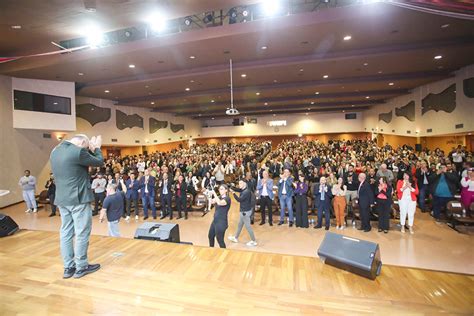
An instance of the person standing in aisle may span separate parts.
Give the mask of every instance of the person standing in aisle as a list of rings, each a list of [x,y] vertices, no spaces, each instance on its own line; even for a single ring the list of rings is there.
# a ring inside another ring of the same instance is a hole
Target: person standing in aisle
[[[251,240],[247,244],[247,246],[256,246],[257,244],[253,230],[250,223],[251,219],[252,210],[251,201],[251,193],[247,186],[247,183],[243,180],[239,180],[239,187],[242,191],[238,197],[234,192],[234,197],[240,204],[240,216],[237,230],[235,236],[229,236],[228,239],[236,243],[238,242],[238,238],[244,225],[250,236]]]
[[[209,229],[208,237],[210,247],[214,247],[215,240],[216,238],[220,248],[226,248],[226,245],[224,241],[224,236],[226,231],[228,227],[228,212],[230,208],[231,204],[231,200],[228,194],[228,187],[223,184],[219,186],[219,190],[220,196],[219,196],[213,191],[213,197],[211,202],[216,205],[214,216],[213,220]]]

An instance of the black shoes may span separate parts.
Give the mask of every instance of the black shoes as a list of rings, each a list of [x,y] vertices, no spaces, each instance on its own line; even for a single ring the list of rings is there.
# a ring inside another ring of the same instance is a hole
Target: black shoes
[[[155,216],[153,216],[153,219],[156,220],[158,218]]]
[[[88,274],[98,271],[100,268],[100,264],[89,264],[87,267],[81,270],[77,270],[74,274],[73,277],[77,279],[78,278],[80,278]]]
[[[387,234],[388,232],[388,230],[384,230],[384,233]]]
[[[293,226],[293,222],[290,222],[289,225],[289,227],[292,227]]]
[[[260,226],[265,224],[265,222],[260,222],[259,224]]]
[[[147,220],[148,218],[148,216],[145,216],[143,219],[143,220]]]
[[[365,229],[362,231],[366,232],[370,232],[372,230],[370,229]]]
[[[382,232],[382,228],[381,230],[379,227],[378,232]]]
[[[52,213],[48,216],[51,217],[56,216],[56,214],[54,213]]]
[[[76,272],[76,268],[74,267],[70,267],[72,268],[68,268],[64,269],[63,279],[68,279],[72,277],[75,273]]]
[[[329,227],[325,227],[325,230],[329,230]]]
[[[318,225],[314,226],[314,229],[319,229],[323,227],[321,226]]]
[[[270,226],[273,226],[273,224],[271,220],[269,223]]]
[[[161,215],[160,218],[161,221],[163,219],[167,216],[165,215]]]

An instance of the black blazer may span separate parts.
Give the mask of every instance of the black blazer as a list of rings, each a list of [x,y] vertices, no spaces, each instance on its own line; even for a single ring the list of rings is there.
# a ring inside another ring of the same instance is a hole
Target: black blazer
[[[185,181],[183,181],[180,185],[179,182],[176,182],[175,185],[175,195],[176,199],[180,198],[180,199],[185,201],[187,196],[187,185]],[[178,197],[177,191],[178,193],[178,187],[181,186],[181,197]]]
[[[365,180],[362,185],[360,187],[359,192],[358,190],[359,206],[362,208],[369,208],[371,204],[374,204],[374,195],[369,183]]]
[[[168,194],[172,194],[172,190],[173,182],[172,180],[168,178],[167,181],[167,188]],[[163,194],[163,185],[164,181],[163,179],[159,181],[159,185],[158,192],[161,194]]]
[[[423,186],[424,178],[423,176],[420,168],[418,168],[417,170],[416,168],[415,178],[416,176],[418,188],[420,188]],[[430,182],[430,179],[432,172],[429,168],[427,168],[426,177],[428,181],[428,186]]]

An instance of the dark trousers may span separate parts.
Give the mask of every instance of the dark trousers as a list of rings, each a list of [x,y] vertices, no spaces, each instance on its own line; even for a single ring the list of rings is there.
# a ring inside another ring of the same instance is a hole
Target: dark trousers
[[[57,206],[54,203],[55,198],[55,194],[52,194],[48,195],[48,197],[50,202],[51,210],[51,212],[52,214],[56,214],[56,210]]]
[[[426,209],[426,205],[425,201],[426,199],[426,195],[428,191],[428,185],[423,185],[419,187],[419,190],[418,203],[421,210],[421,211],[425,211]]]
[[[266,209],[268,209],[268,222],[271,223],[272,223],[272,201],[269,196],[261,196],[260,200],[261,220],[262,223],[265,223],[266,215]]]
[[[302,227],[307,228],[309,227],[308,220],[308,206],[307,199],[306,195],[297,195],[296,198],[296,210],[295,215],[296,219],[295,221],[296,227]]]
[[[101,208],[102,207],[104,199],[105,199],[106,195],[105,191],[100,193],[94,193],[95,201],[94,212],[92,213],[97,214],[98,214],[99,208],[99,203]]]
[[[186,204],[186,199],[181,198],[177,196],[176,197],[176,207],[178,212],[178,216],[180,217],[182,216],[182,212],[183,210],[185,214],[185,218],[187,218],[188,214],[188,210]]]
[[[218,243],[220,247],[221,248],[226,248],[226,243],[225,245],[224,238],[225,232],[227,228],[227,223],[213,220],[213,222],[211,223],[208,235],[210,247],[214,247],[215,240],[216,238]]]
[[[173,215],[171,207],[171,194],[169,193],[167,194],[161,194],[161,202],[162,216],[166,216],[169,212],[170,218],[171,220]]]
[[[453,199],[450,197],[443,197],[433,196],[433,216],[437,219],[439,219],[440,218],[441,210],[446,208],[447,203]]]
[[[321,202],[318,207],[318,218],[317,227],[322,227],[322,223],[323,211],[325,215],[325,227],[328,228],[330,227],[330,209],[329,204],[328,204]]]
[[[370,220],[370,205],[359,205],[360,210],[361,228],[361,229],[365,230],[369,230],[371,229]]]
[[[385,199],[377,199],[377,209],[379,217],[378,220],[378,228],[384,230],[389,230],[389,222],[390,218],[391,204],[389,200]]]
[[[142,201],[144,214],[144,217],[148,217],[148,204],[151,208],[153,217],[156,218],[156,209],[155,205],[154,196],[144,193],[142,197]]]
[[[131,199],[126,199],[126,215],[129,216],[130,216],[131,212],[131,206],[133,202],[134,207],[135,215],[139,215],[138,202],[138,197],[137,199],[129,198]]]

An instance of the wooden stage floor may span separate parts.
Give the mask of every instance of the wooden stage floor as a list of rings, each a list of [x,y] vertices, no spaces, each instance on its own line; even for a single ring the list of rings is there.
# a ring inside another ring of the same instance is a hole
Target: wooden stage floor
[[[429,315],[440,313],[473,315],[474,311],[474,276],[384,265],[380,276],[374,281],[322,264],[317,258],[227,249],[222,249],[99,236],[91,236],[89,258],[92,263],[102,263],[102,270],[81,279],[62,280],[62,264],[59,252],[59,233],[23,230],[12,236],[0,239],[0,315],[18,314],[45,315],[55,314],[70,315],[91,313],[96,314],[134,314],[231,315],[360,314],[397,315],[406,314]]]

